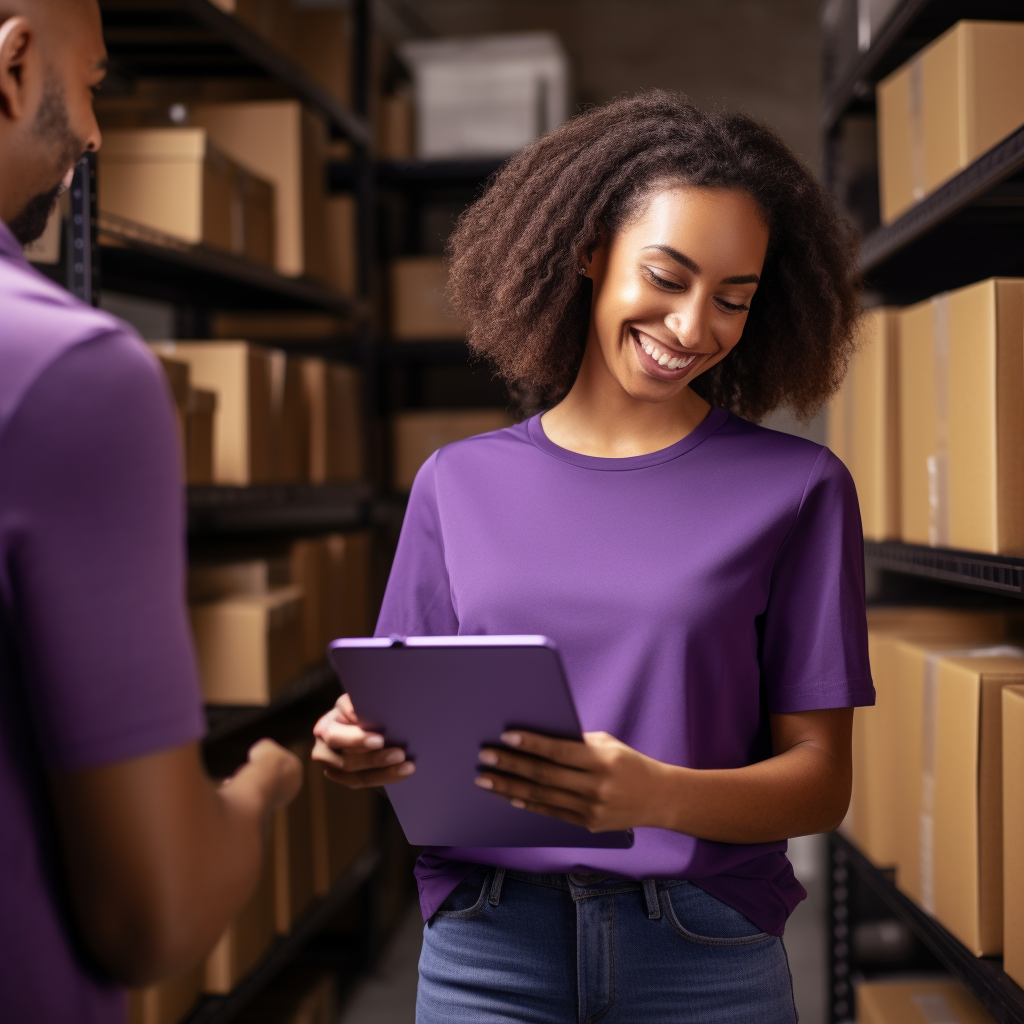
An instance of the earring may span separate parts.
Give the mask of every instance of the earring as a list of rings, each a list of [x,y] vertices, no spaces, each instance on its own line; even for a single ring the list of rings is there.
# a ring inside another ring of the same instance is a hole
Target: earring
[[[579,268],[579,274],[582,276],[586,276],[586,273],[587,269],[584,265]]]

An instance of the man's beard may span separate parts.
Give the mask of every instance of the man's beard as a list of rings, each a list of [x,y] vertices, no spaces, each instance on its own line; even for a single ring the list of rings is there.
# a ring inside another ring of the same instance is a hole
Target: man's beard
[[[69,167],[73,165],[84,149],[83,144],[72,131],[61,91],[52,82],[48,82],[32,129],[33,133],[57,148],[56,167],[61,168],[60,177],[56,184],[31,198],[25,205],[8,223],[8,228],[20,244],[24,246],[38,239],[44,231],[57,199],[64,190],[63,181]]]

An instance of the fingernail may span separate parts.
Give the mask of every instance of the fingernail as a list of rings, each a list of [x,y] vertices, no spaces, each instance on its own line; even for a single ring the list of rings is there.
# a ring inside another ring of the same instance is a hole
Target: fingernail
[[[402,763],[405,759],[405,752],[399,748],[388,752],[383,759],[386,765]]]
[[[384,738],[379,735],[369,735],[364,742],[364,746],[368,749],[376,749],[381,748],[384,744]]]
[[[520,734],[513,732],[507,732],[500,735],[500,740],[508,746],[517,747],[521,744],[522,738]]]
[[[480,763],[491,766],[496,766],[498,762],[497,754],[492,750],[484,749],[480,751],[478,758]]]
[[[488,778],[481,776],[477,776],[474,781],[478,787],[488,790],[493,790],[493,782]]]
[[[525,809],[525,803],[521,799],[515,798],[510,801],[512,806],[518,809]]]
[[[397,769],[397,774],[402,777],[410,775],[414,772],[415,766],[411,763],[407,762],[400,765]]]

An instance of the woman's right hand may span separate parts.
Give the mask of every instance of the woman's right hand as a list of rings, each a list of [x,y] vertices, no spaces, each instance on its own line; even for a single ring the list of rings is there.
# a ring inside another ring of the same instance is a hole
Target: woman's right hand
[[[354,710],[350,696],[344,693],[337,701],[334,708],[319,720],[313,730],[316,742],[311,758],[323,764],[326,776],[331,780],[354,789],[380,786],[397,782],[411,775],[415,770],[415,764],[406,760],[404,750],[398,747],[384,748],[384,738],[381,734],[366,730]]]

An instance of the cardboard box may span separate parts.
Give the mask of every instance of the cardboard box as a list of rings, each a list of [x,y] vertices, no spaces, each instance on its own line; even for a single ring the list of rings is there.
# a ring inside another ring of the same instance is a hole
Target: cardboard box
[[[895,311],[882,308],[867,311],[861,315],[858,331],[858,349],[850,363],[843,386],[830,407],[828,419],[829,446],[851,472],[857,489],[865,538],[878,541],[895,540],[900,537],[899,410],[899,317]]]
[[[271,438],[271,361],[269,351],[241,341],[176,341],[159,343],[158,349],[162,354],[189,364],[192,383],[199,388],[215,392],[217,396],[217,413],[214,419],[213,479],[218,484],[247,485],[274,482],[274,471]]]
[[[325,201],[327,257],[328,265],[328,283],[347,296],[354,296],[357,291],[357,221],[358,211],[355,197],[348,194],[330,195]]]
[[[309,418],[309,480],[314,483],[347,482],[363,479],[364,471],[364,440],[362,426],[361,377],[358,371],[348,366],[311,358],[303,362],[302,372],[305,391],[305,403]]]
[[[502,429],[511,425],[511,420],[503,410],[482,409],[478,410],[402,412],[396,415],[393,420],[394,455],[393,468],[393,486],[400,491],[410,491],[416,473],[433,452],[448,444],[479,434]]]
[[[309,413],[307,407],[303,365],[305,361],[298,357],[286,355],[283,351],[277,350],[270,353],[271,395],[273,477],[276,482],[289,483],[306,482],[309,478]]]
[[[276,869],[273,843],[265,843],[264,861],[256,888],[247,903],[226,929],[206,960],[204,972],[204,991],[213,994],[227,994],[258,962],[268,950],[276,935],[275,922],[276,911],[275,892]]]
[[[949,380],[956,384],[948,388],[949,544],[955,548],[1007,555],[1024,555],[1024,403],[1021,399],[1021,385],[1024,380],[1024,280],[992,279],[948,293]]]
[[[281,343],[308,340],[322,340],[342,337],[351,331],[350,325],[344,320],[334,315],[315,312],[285,312],[260,310],[256,312],[219,312],[211,315],[210,326],[211,337],[219,339],[245,338],[253,342],[270,341]]]
[[[326,613],[324,624],[325,631],[322,637],[322,650],[333,639],[346,636],[370,636],[373,630],[373,619],[370,603],[372,536],[369,530],[329,535],[325,538],[327,547],[328,583]]]
[[[1014,22],[960,21],[877,86],[878,105],[880,189],[883,223],[888,223],[959,172],[1024,123],[1024,24]]]
[[[400,340],[429,340],[460,339],[465,336],[465,327],[449,310],[445,294],[447,283],[447,271],[440,257],[407,257],[393,261],[391,269],[392,336]]]
[[[129,990],[129,1024],[178,1024],[188,1013],[203,990],[204,966],[201,962],[194,967],[174,977],[144,988]]]
[[[326,896],[337,881],[371,842],[375,833],[375,823],[378,797],[368,790],[351,790],[327,779],[320,764],[310,761],[307,766],[307,788],[309,792],[314,890],[317,896]]]
[[[292,575],[292,565],[287,557],[224,561],[194,560],[190,562],[188,572],[188,598],[191,603],[202,603],[238,595],[268,594],[273,590],[294,584],[301,585]]]
[[[415,159],[415,110],[412,91],[408,89],[403,89],[381,97],[379,101],[377,123],[377,156],[383,160],[407,161]]]
[[[275,246],[276,250],[274,265],[280,273],[292,276],[306,275],[328,280],[325,237],[325,194],[324,154],[326,147],[326,127],[321,119],[291,99],[268,101],[193,105],[190,109],[191,122],[207,130],[219,147],[233,159],[274,185],[276,204]]]
[[[185,468],[186,482],[190,485],[206,485],[214,483],[214,452],[215,420],[217,405],[217,394],[212,391],[189,387],[185,418]]]
[[[348,10],[339,7],[293,7],[291,16],[292,24],[292,41],[290,52],[296,63],[319,85],[342,104],[350,105],[352,80],[351,45]]]
[[[175,408],[180,450],[182,454],[183,466],[187,466],[187,431],[186,424],[189,402],[190,378],[188,364],[180,361],[171,359],[157,352],[157,356],[168,382]]]
[[[331,556],[326,538],[317,537],[297,541],[292,544],[290,554],[290,576],[293,582],[302,589],[304,597],[302,630],[303,638],[303,659],[305,664],[312,664],[323,660],[326,654],[327,617],[330,599],[330,588]]]
[[[288,805],[274,812],[273,831],[275,878],[275,916],[277,933],[287,934],[314,898],[313,877],[312,829],[309,786],[303,786],[296,798]],[[289,749],[308,766],[311,747],[303,740],[290,745]]]
[[[266,705],[303,669],[302,614],[302,592],[297,586],[277,589],[265,594],[243,594],[191,605],[190,616],[206,703],[228,705]]]
[[[1004,971],[1020,985],[1024,986],[1024,687],[1007,686],[1002,689],[1003,777]]]
[[[1009,631],[1007,616],[999,613],[930,608],[869,608],[869,654],[877,701],[873,707],[857,709],[854,718],[854,779],[850,813],[843,829],[871,860],[882,867],[896,867],[898,885],[920,898],[918,827],[921,806],[920,771],[922,760],[922,714],[924,665],[929,649],[946,647],[961,648],[1000,641]]]
[[[994,1024],[994,1020],[962,983],[951,979],[934,979],[864,982],[856,988],[857,1024],[968,1024]]]
[[[238,187],[242,209],[242,229],[241,254],[256,262],[270,267],[274,266],[276,253],[276,200],[274,186],[242,168],[238,169]]]

